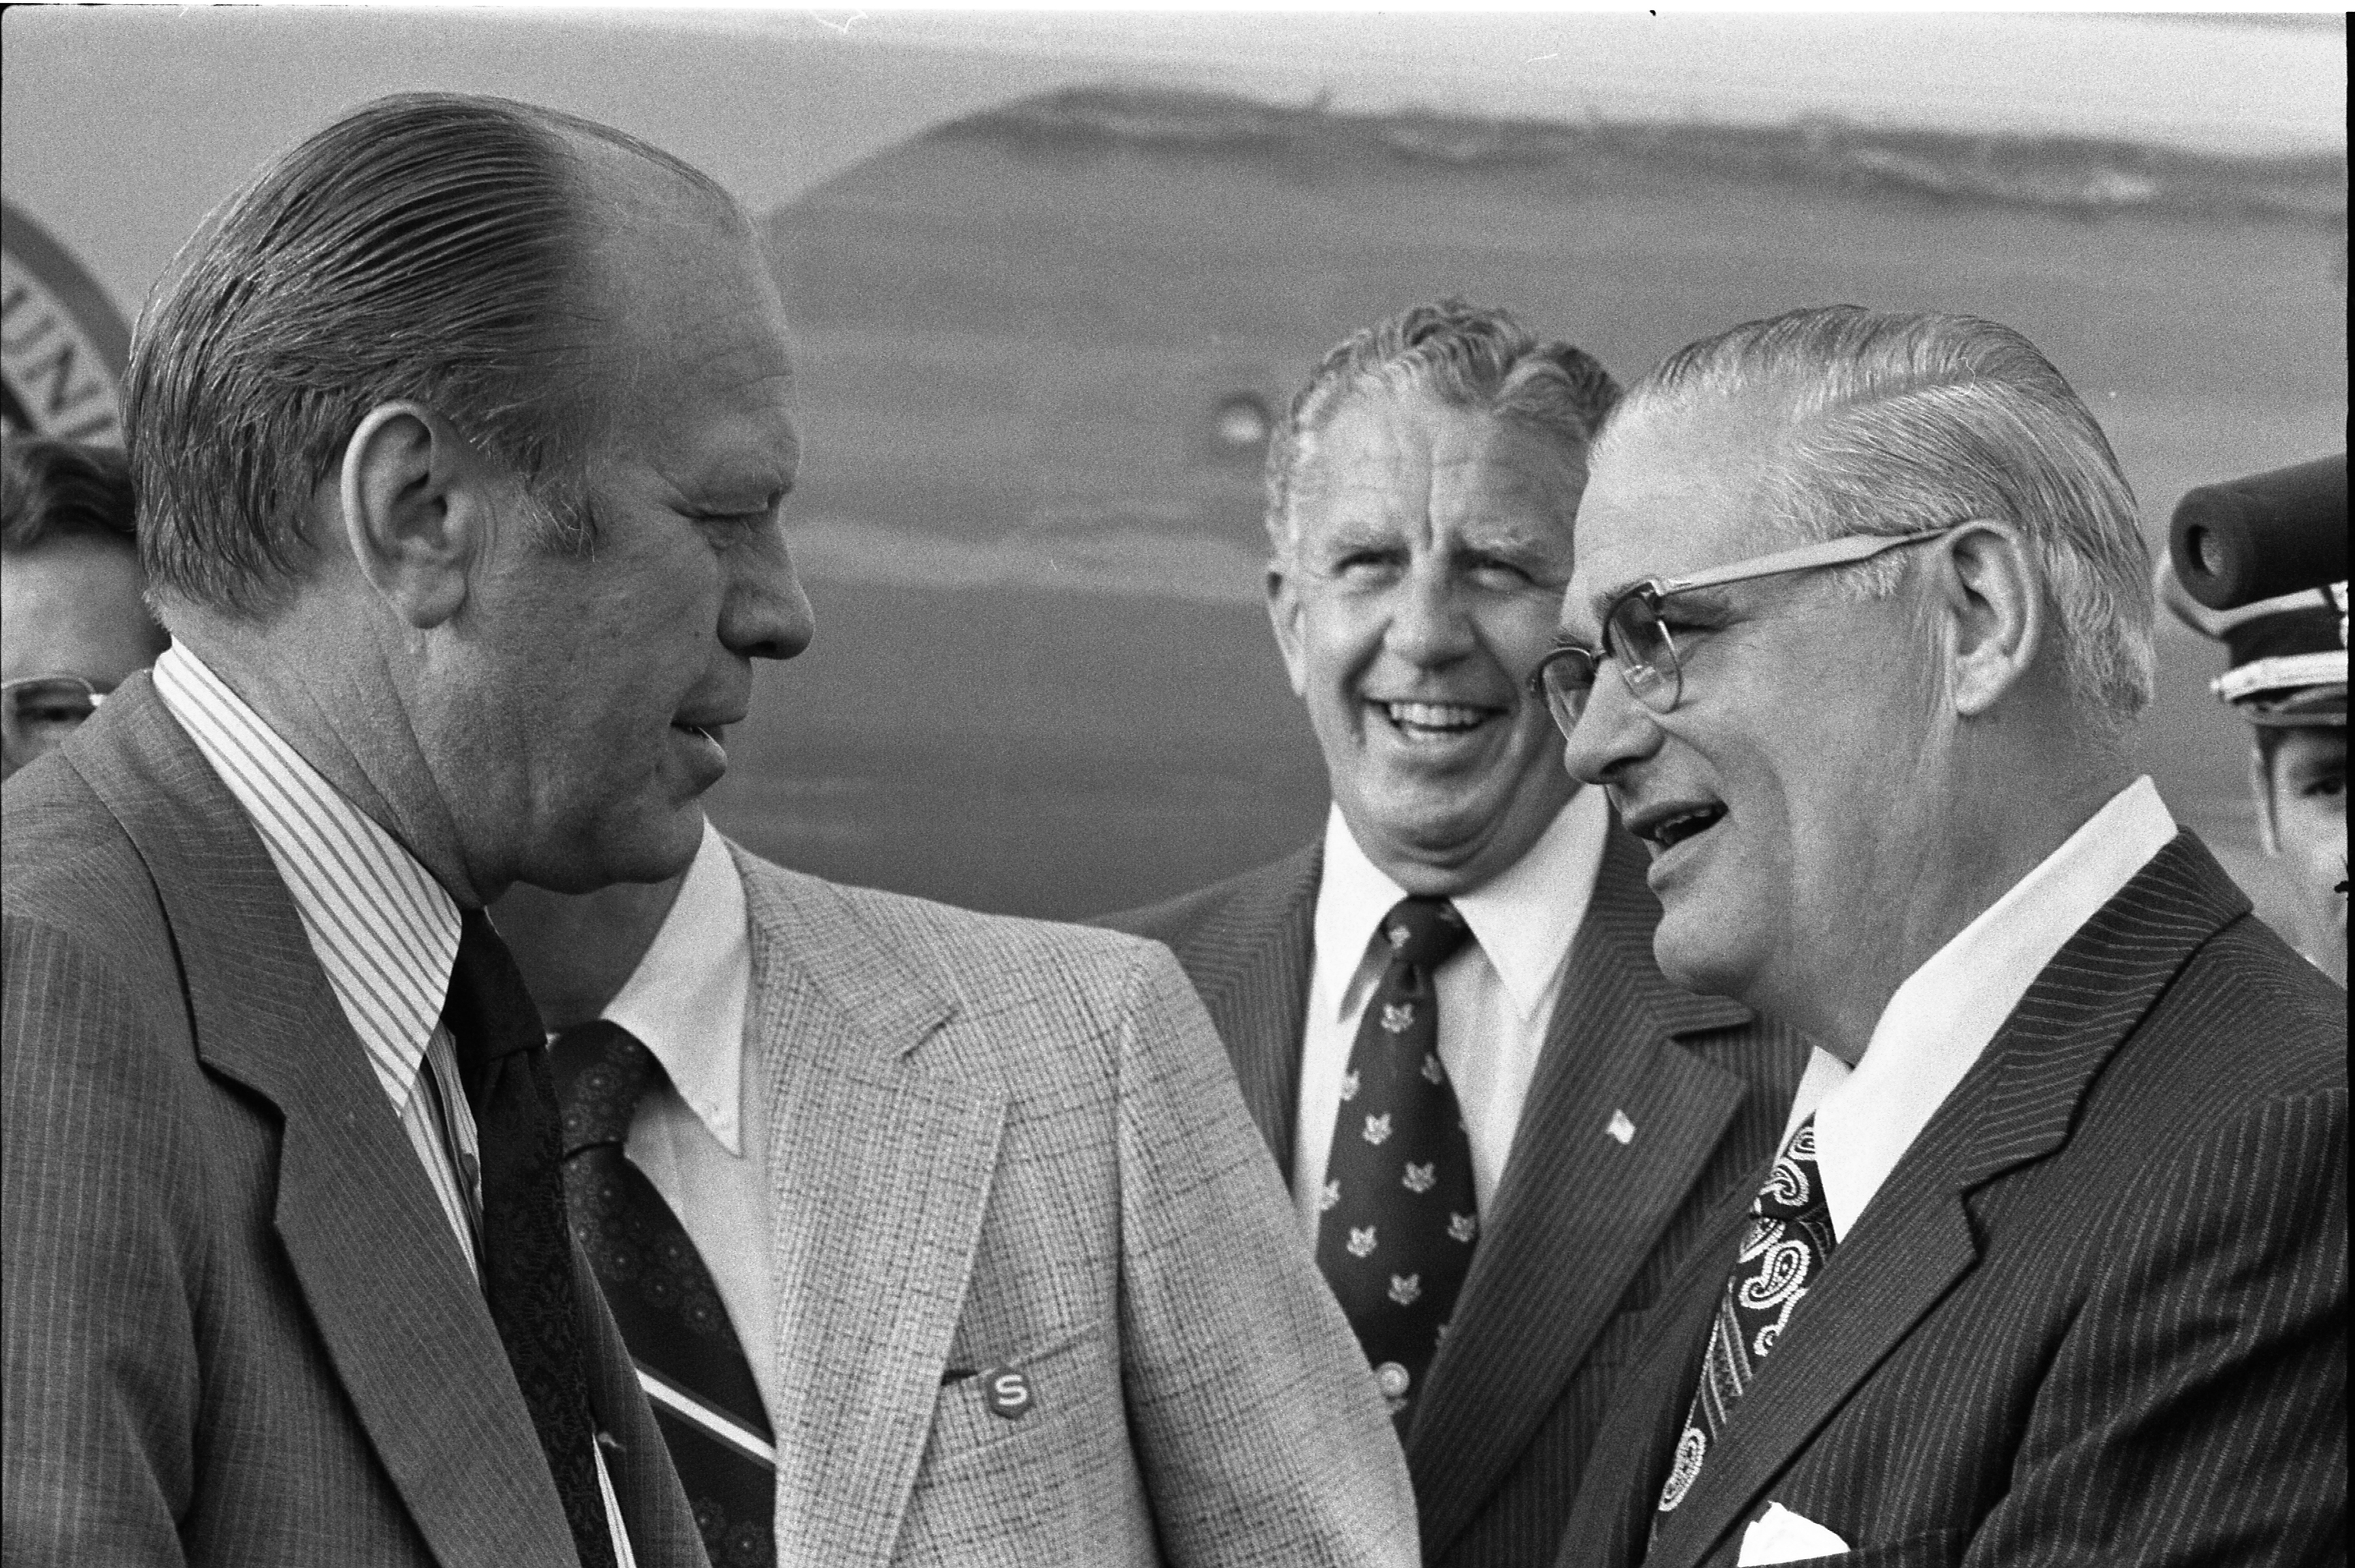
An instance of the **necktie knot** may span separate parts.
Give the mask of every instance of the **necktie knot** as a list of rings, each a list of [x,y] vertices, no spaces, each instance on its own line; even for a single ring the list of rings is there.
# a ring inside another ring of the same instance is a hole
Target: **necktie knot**
[[[1826,1206],[1816,1156],[1812,1114],[1795,1131],[1776,1157],[1767,1179],[1753,1200],[1752,1213],[1760,1220],[1796,1220]]]
[[[465,1093],[478,1117],[482,1114],[488,1083],[500,1063],[518,1052],[530,1051],[545,1043],[539,1016],[512,955],[484,911],[474,909],[461,911],[461,935],[442,1016],[450,1031]]]
[[[556,1039],[551,1056],[563,1127],[564,1153],[568,1157],[582,1149],[602,1145],[623,1146],[639,1101],[658,1081],[662,1072],[649,1049],[623,1028],[601,1019],[565,1029]]]
[[[1461,949],[1472,938],[1468,925],[1450,901],[1425,897],[1410,897],[1401,900],[1385,914],[1380,929],[1391,950],[1391,963],[1429,971]]]

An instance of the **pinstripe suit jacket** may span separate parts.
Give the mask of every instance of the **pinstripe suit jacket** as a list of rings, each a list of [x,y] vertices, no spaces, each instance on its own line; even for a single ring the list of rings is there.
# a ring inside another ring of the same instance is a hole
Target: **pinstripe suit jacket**
[[[1550,1029],[1471,1273],[1406,1441],[1427,1562],[1449,1568],[1498,1568],[1550,1562],[1608,1394],[1662,1285],[1693,1246],[1712,1204],[1771,1152],[1809,1050],[1801,1037],[1723,999],[1696,997],[1669,986],[1652,964],[1651,937],[1660,909],[1646,883],[1643,848],[1614,824],[1584,922],[1572,944]],[[1168,943],[1194,982],[1219,1029],[1267,1147],[1289,1177],[1321,851],[1315,844],[1286,860],[1161,906],[1105,923]],[[1637,1129],[1624,1147],[1604,1131],[1621,1110]]]
[[[5,1028],[0,1034],[5,1197],[0,1199],[0,1298],[5,1298],[5,1403],[0,1537],[9,1568],[181,1562],[245,1567],[429,1563],[509,1568],[578,1561],[528,1414],[467,1263],[302,930],[293,903],[246,816],[140,675],[64,748],[16,774],[5,787]],[[576,1253],[593,1404],[638,1561],[651,1568],[705,1562],[695,1527],[613,1324]]]
[[[790,873],[738,851],[751,925],[752,983],[746,1039],[768,1114],[777,1440],[780,1562],[816,1568],[1117,1568],[1125,1564],[1409,1564],[1415,1557],[1412,1495],[1387,1422],[1339,1310],[1321,1290],[1201,1008],[1165,952],[1108,933],[995,917]],[[1018,1420],[989,1413],[985,1370],[1022,1371],[1034,1402]]]
[[[1731,1194],[1714,1237],[1670,1291],[1657,1328],[1609,1418],[1559,1559],[1562,1568],[1731,1566],[1745,1523],[1774,1500],[1836,1531],[1856,1550],[1813,1562],[1864,1568],[1971,1563],[2291,1564],[2345,1561],[2346,997],[2252,917],[2248,901],[2192,836],[2181,833],[2062,948],[1862,1212],[1786,1328],[1647,1560],[1644,1545],[1748,1198]]]

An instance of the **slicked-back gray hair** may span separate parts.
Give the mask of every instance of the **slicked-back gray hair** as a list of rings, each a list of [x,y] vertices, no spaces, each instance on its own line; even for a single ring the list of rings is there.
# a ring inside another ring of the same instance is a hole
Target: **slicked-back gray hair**
[[[141,507],[140,553],[157,595],[251,618],[281,605],[307,569],[304,508],[368,409],[390,399],[423,402],[520,476],[553,548],[584,549],[594,539],[578,471],[602,422],[602,377],[591,372],[600,332],[586,269],[592,192],[567,137],[594,139],[631,152],[734,211],[734,203],[707,175],[623,133],[572,115],[505,100],[456,94],[403,94],[364,105],[282,155],[208,219],[151,296],[135,332],[124,387],[126,444]]]
[[[2101,429],[2061,373],[2020,334],[1991,321],[1962,315],[1880,313],[1847,305],[1806,309],[1737,326],[1681,349],[1633,385],[1596,447],[1607,453],[1615,432],[1644,419],[1741,395],[1780,400],[1788,422],[1756,496],[1760,524],[1776,541],[1807,542],[1851,534],[1894,534],[1978,518],[2011,522],[2032,546],[2052,604],[2064,677],[2093,721],[2114,734],[2150,700],[2153,660],[2148,554],[2132,492]],[[1895,554],[1840,571],[1850,590],[1871,596],[1891,592],[1906,566]]]
[[[1296,489],[1299,472],[1316,455],[1318,435],[1350,399],[1369,390],[1425,392],[1446,406],[1481,411],[1556,438],[1582,458],[1621,391],[1598,361],[1566,341],[1537,341],[1506,312],[1453,299],[1415,306],[1354,333],[1327,353],[1293,400],[1270,442],[1264,473],[1267,531],[1276,558],[1288,561],[1297,536]]]

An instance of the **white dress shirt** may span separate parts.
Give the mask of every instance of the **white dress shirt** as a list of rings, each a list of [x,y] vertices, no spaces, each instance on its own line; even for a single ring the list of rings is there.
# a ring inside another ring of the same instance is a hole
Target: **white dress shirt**
[[[405,848],[346,798],[184,644],[174,643],[152,670],[156,693],[249,816],[293,901],[301,923],[399,1123],[411,1144],[470,1268],[479,1275],[481,1200],[475,1126],[457,1071],[453,1042],[440,1020],[460,941],[461,914],[452,897]],[[592,1451],[619,1568],[634,1568],[634,1557],[601,1448]]]
[[[1476,1200],[1486,1213],[1498,1187],[1553,1014],[1566,956],[1587,909],[1602,857],[1609,814],[1604,791],[1579,791],[1521,859],[1480,888],[1453,898],[1475,938],[1438,967],[1433,978],[1440,1007],[1438,1052],[1458,1099],[1471,1144]],[[1313,1243],[1320,1214],[1319,1200],[1345,1077],[1359,1019],[1388,961],[1388,943],[1375,946],[1381,918],[1406,893],[1364,854],[1336,807],[1328,814],[1314,924],[1314,955],[1304,1036],[1293,1168],[1295,1206]]]
[[[624,1151],[668,1204],[701,1255],[737,1333],[773,1425],[779,1407],[769,1251],[773,1208],[766,1186],[767,1117],[761,1095],[743,1078],[751,1061],[744,1049],[751,968],[747,901],[740,872],[721,836],[707,821],[698,851],[654,942],[602,1016],[644,1041],[669,1079],[639,1103]]]
[[[2048,857],[1953,938],[1897,987],[1853,1070],[1818,1047],[1803,1075],[1785,1135],[1813,1113],[1818,1172],[1836,1238],[1844,1239],[1883,1181],[1945,1099],[1979,1058],[2034,981],[2067,942],[2175,836],[2178,827],[2147,775],[2121,791]]]

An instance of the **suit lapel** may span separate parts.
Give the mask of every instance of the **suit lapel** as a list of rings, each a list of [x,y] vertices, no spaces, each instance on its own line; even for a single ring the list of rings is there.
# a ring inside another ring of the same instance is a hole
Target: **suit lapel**
[[[1582,1363],[1636,1272],[1711,1158],[1747,1089],[1742,1080],[1687,1051],[1678,1036],[1749,1023],[1753,1015],[1740,1005],[1678,991],[1659,976],[1649,953],[1659,908],[1644,880],[1644,851],[1613,824],[1587,913],[1571,949],[1550,1034],[1516,1133],[1512,1153],[1447,1340],[1433,1367],[1431,1393],[1410,1435],[1407,1453],[1423,1514],[1424,1554],[1436,1558],[1478,1511]],[[1624,1145],[1606,1129],[1623,1114],[1635,1131]]]
[[[747,1047],[755,1052],[768,1115],[775,1353],[783,1406],[775,1413],[779,1534],[803,1561],[843,1564],[887,1563],[922,1455],[989,1195],[1007,1107],[1004,1094],[932,1072],[911,1053],[952,1018],[955,1004],[863,926],[838,891],[740,855],[751,917],[753,976]]]
[[[109,702],[107,730],[91,734],[78,764],[148,864],[177,947],[202,1062],[272,1102],[283,1117],[274,1212],[277,1232],[336,1375],[394,1486],[437,1556],[456,1560],[561,1561],[572,1552],[562,1509],[502,1347],[459,1246],[304,933],[291,896],[244,814],[141,675]]]
[[[1630,1355],[1625,1381],[1616,1392],[1598,1430],[1558,1555],[1559,1568],[1621,1568],[1643,1562],[1657,1503],[1695,1384],[1705,1340],[1756,1182],[1746,1181],[1726,1192],[1712,1208],[1686,1262],[1663,1288],[1645,1336]],[[1763,1181],[1765,1165],[1752,1174]]]
[[[1219,913],[1216,929],[1202,931],[1178,954],[1231,1056],[1248,1108],[1266,1140],[1286,1182],[1290,1182],[1294,1160],[1302,1046],[1313,962],[1316,897],[1321,868],[1321,844],[1314,844],[1256,875],[1252,886]]]
[[[1858,1387],[1977,1260],[1977,1244],[1965,1201],[1968,1192],[2064,1145],[2088,1085],[2197,948],[2250,905],[2192,834],[2180,833],[2062,947],[1873,1197],[1744,1397],[1735,1420],[1681,1506],[1663,1525],[1651,1563],[1657,1568],[1685,1568],[1705,1557]]]

